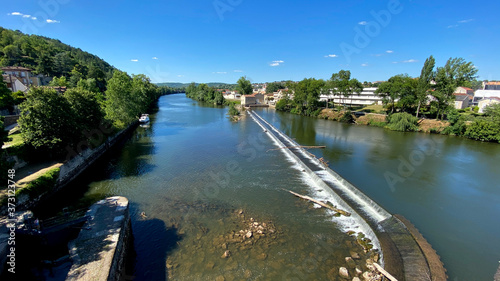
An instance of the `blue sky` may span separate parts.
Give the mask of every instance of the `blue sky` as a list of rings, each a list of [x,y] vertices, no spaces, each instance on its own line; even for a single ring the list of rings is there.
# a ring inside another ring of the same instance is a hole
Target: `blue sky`
[[[58,39],[65,43],[97,55],[119,69],[132,74],[145,73],[155,82],[222,82],[235,83],[240,76],[247,76],[253,83],[284,80],[299,80],[312,77],[325,79],[342,69],[350,70],[353,77],[361,81],[387,80],[391,76],[402,73],[418,76],[426,58],[433,54],[439,67],[450,57],[461,57],[474,63],[479,70],[479,79],[500,80],[500,23],[498,19],[499,1],[470,1],[386,0],[382,1],[340,0],[305,1],[217,0],[164,0],[160,1],[104,0],[37,0],[17,0],[3,2],[0,14],[0,26]]]

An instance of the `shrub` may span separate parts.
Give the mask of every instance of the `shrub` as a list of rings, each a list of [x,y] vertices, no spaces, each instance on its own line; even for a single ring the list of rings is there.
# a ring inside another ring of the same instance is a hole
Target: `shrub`
[[[387,117],[388,119],[388,128],[395,131],[400,131],[404,132],[409,131],[418,131],[419,129],[417,122],[418,122],[418,118],[408,113],[402,112],[404,113],[396,113],[391,115]]]
[[[342,116],[339,120],[340,122],[349,123],[354,123],[354,118],[351,111],[345,111]]]
[[[20,194],[28,194],[32,198],[36,197],[46,192],[51,190],[55,185],[57,181],[59,175],[60,169],[55,167],[54,169],[50,170],[40,177],[29,183],[25,188],[19,189],[16,192],[16,196]]]
[[[500,142],[500,124],[497,122],[482,119],[478,119],[473,123],[469,126],[467,128],[464,135],[469,138],[476,140],[498,142]]]

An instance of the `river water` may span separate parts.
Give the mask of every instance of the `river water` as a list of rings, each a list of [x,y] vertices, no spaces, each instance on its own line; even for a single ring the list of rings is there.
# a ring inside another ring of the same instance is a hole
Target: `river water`
[[[150,127],[139,127],[123,147],[107,156],[77,180],[73,192],[65,195],[64,206],[85,205],[107,196],[122,195],[130,199],[136,256],[134,280],[240,280],[337,280],[339,266],[347,266],[345,259],[354,251],[366,257],[354,238],[346,234],[348,227],[329,213],[291,195],[282,189],[310,195],[320,192],[285,156],[249,117],[235,124],[227,119],[227,108],[208,107],[178,94],[160,97],[158,112],[150,115]],[[478,142],[447,136],[392,132],[380,128],[352,125],[276,112],[270,109],[257,109],[258,113],[302,145],[325,145],[327,149],[315,149],[309,151],[329,161],[331,167],[390,212],[404,215],[420,230],[442,258],[451,280],[491,280],[500,259],[500,187],[500,145]],[[241,240],[250,230],[253,237]],[[355,260],[359,267],[363,267],[362,262]]]

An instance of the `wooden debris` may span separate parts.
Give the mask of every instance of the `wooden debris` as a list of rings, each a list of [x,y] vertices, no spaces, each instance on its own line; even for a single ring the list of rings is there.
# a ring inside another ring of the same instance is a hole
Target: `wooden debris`
[[[398,281],[398,280],[385,270],[378,264],[377,263],[373,263],[373,264],[377,270],[378,271],[382,274],[388,279],[392,281]]]
[[[276,150],[288,148],[288,149],[293,148],[304,148],[308,149],[315,148],[326,148],[326,146],[299,146],[301,145],[297,146],[281,147],[273,149],[270,149],[265,152]]]
[[[332,210],[345,216],[349,216],[351,215],[349,212],[339,209],[334,206],[329,205],[322,202],[318,200],[312,198],[308,196],[302,195],[299,194],[289,190],[285,190],[284,188],[284,190],[289,192],[294,195],[303,199],[305,199],[313,202],[321,206]]]

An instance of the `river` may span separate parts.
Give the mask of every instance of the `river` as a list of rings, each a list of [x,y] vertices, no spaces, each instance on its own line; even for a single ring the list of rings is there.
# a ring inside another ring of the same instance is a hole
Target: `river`
[[[293,163],[280,151],[251,118],[246,118],[237,123],[229,122],[226,108],[206,106],[178,94],[160,97],[157,113],[151,114],[150,127],[139,127],[123,147],[109,154],[76,181],[73,192],[65,195],[64,203],[53,204],[53,208],[86,205],[106,196],[125,195],[130,201],[136,256],[134,280],[215,280],[223,276],[228,280],[336,280],[339,266],[345,266],[345,257],[360,249],[346,232],[349,227],[329,213],[291,195],[282,189],[290,189],[303,194],[313,194],[318,191]],[[326,149],[309,150],[328,161],[332,168],[392,213],[402,214],[416,226],[441,256],[451,280],[491,280],[500,260],[500,190],[497,185],[500,180],[500,145],[473,141],[447,136],[393,132],[380,128],[352,125],[276,112],[271,109],[256,109],[258,113],[302,145],[325,145]],[[265,235],[252,238],[249,244],[234,242],[242,229],[245,235],[254,223],[264,227]],[[227,250],[229,257],[223,257]]]

